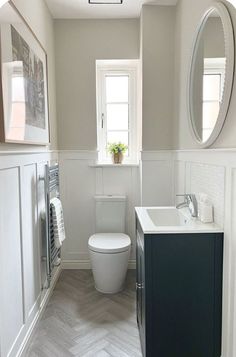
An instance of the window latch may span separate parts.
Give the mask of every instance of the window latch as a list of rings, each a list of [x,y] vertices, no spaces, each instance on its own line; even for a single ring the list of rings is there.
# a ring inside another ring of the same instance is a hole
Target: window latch
[[[103,130],[104,126],[104,113],[102,113],[101,120],[101,127]]]

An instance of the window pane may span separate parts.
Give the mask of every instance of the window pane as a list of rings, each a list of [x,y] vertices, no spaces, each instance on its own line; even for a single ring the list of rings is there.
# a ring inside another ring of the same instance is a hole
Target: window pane
[[[128,104],[108,104],[107,107],[107,129],[110,130],[128,130],[129,125],[128,114],[129,108]]]
[[[206,103],[203,103],[203,128],[214,128],[216,121],[218,117],[220,107],[219,102],[210,102]]]
[[[106,76],[106,102],[128,102],[129,82],[129,77],[127,76]]]
[[[203,86],[203,101],[214,100],[220,101],[221,93],[221,78],[220,74],[214,74],[210,75],[206,74],[204,75]]]
[[[128,132],[108,132],[107,135],[107,143],[110,144],[108,143],[120,142],[127,145],[129,144],[128,136]]]
[[[202,136],[202,138],[203,142],[207,141],[211,135],[212,133],[212,129],[203,129]]]
[[[107,144],[111,143],[120,142],[128,146],[129,146],[129,133],[127,132],[117,132],[119,131],[114,132],[110,131],[112,132],[107,132]],[[125,156],[129,156],[129,150],[127,150],[125,154]]]

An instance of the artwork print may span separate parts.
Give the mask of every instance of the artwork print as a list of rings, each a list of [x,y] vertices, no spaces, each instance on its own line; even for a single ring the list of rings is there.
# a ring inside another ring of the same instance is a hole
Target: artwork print
[[[12,52],[12,57],[13,61],[18,61],[22,63],[23,76],[24,80],[24,89],[25,111],[25,124],[42,129],[46,128],[45,102],[44,81],[44,72],[43,63],[38,57],[32,50],[26,42],[12,25],[11,26]]]

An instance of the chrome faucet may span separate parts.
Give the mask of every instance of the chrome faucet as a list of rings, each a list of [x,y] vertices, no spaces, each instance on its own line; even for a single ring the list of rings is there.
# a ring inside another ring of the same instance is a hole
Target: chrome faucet
[[[175,206],[177,207],[175,208],[179,209],[184,207],[188,207],[190,211],[192,217],[197,217],[198,215],[198,207],[197,200],[195,194],[178,194],[175,196],[180,197],[184,197],[184,202],[181,203]]]

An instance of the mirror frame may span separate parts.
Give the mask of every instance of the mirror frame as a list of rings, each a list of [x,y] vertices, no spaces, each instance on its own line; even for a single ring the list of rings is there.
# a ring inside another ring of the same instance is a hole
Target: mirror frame
[[[192,136],[199,147],[204,148],[208,147],[213,144],[218,137],[222,129],[226,119],[230,103],[233,86],[234,74],[235,53],[234,36],[234,30],[230,14],[226,6],[222,3],[216,3],[208,8],[202,17],[197,29],[194,39],[191,55],[187,89],[187,98],[188,120]],[[217,10],[221,19],[223,27],[225,44],[226,66],[225,83],[222,102],[215,126],[209,138],[204,143],[200,138],[196,129],[194,120],[193,105],[193,71],[195,63],[198,46],[201,36],[201,34],[208,19],[210,14],[213,10]]]

